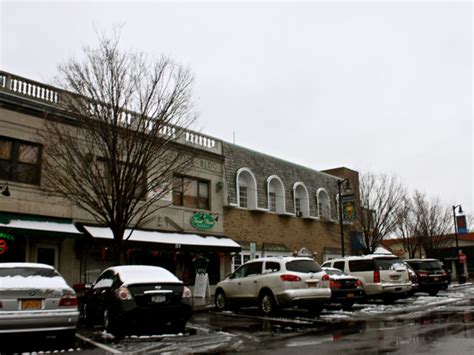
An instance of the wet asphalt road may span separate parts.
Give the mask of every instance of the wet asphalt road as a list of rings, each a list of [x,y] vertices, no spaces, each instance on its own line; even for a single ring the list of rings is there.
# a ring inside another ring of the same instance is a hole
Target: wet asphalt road
[[[294,310],[285,311],[272,318],[259,317],[256,309],[245,309],[236,313],[228,312],[210,312],[196,313],[188,324],[186,334],[177,335],[133,336],[118,342],[102,332],[100,328],[92,329],[79,328],[79,336],[73,347],[60,348],[54,338],[27,340],[18,337],[10,345],[9,352],[22,352],[51,353],[65,351],[69,353],[92,354],[117,353],[125,352],[133,354],[162,353],[203,353],[314,354],[382,354],[386,353],[403,354],[474,354],[474,285],[468,284],[453,287],[435,297],[419,294],[391,305],[375,302],[354,306],[354,310],[347,312],[335,307],[324,311],[320,318],[310,318],[306,312]],[[7,342],[0,343],[4,352]]]

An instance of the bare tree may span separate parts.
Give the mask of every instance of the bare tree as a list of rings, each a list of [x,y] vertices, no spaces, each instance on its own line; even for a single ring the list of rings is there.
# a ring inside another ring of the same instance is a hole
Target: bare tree
[[[414,212],[414,208],[412,200],[407,196],[403,204],[405,208],[399,210],[398,221],[395,232],[399,239],[404,249],[408,254],[410,258],[414,258],[416,256],[416,252],[420,250],[420,240],[417,236],[417,232],[419,227],[419,221],[416,216]]]
[[[392,176],[382,173],[378,174],[370,173],[361,174],[360,187],[361,210],[359,214],[359,219],[362,230],[367,253],[372,253],[379,245],[381,241],[395,231],[399,221],[399,217],[406,208],[407,194],[406,190],[401,182],[396,176]]]
[[[64,119],[48,119],[41,134],[44,141],[45,153],[43,176],[43,189],[68,199],[92,215],[98,223],[111,228],[115,243],[115,260],[119,261],[126,229],[137,227],[165,204],[159,201],[172,189],[173,173],[179,173],[187,170],[193,160],[192,150],[184,142],[188,127],[196,120],[191,99],[191,93],[193,78],[190,71],[163,57],[156,60],[147,58],[143,53],[119,50],[119,35],[111,38],[100,35],[98,48],[85,48],[83,60],[71,59],[59,67],[59,85],[70,94],[61,95],[61,102],[67,113]]]
[[[418,225],[414,235],[416,236],[423,247],[427,256],[430,257],[436,257],[438,249],[449,247],[453,245],[453,239],[447,236],[452,230],[453,226],[451,211],[449,207],[442,204],[439,198],[428,199],[426,194],[416,191],[413,198],[414,212]]]

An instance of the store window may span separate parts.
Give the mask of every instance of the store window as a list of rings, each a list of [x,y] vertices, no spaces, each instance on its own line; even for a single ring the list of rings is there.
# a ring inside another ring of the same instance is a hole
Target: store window
[[[209,182],[189,177],[175,176],[173,186],[173,205],[208,210],[210,209],[209,202]]]
[[[0,137],[0,179],[5,180],[14,181],[31,184],[40,184],[41,162],[41,146],[38,144],[31,143],[5,137]]]
[[[57,268],[57,248],[53,246],[37,246],[36,251],[36,262],[45,264],[53,266],[53,267]]]

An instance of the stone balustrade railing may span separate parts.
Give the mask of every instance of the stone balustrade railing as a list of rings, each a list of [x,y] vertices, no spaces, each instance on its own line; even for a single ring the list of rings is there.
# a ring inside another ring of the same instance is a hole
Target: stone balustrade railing
[[[37,82],[11,74],[6,72],[0,71],[0,91],[6,92],[33,100],[43,104],[52,105],[62,108],[61,95],[70,95],[68,93],[52,86]],[[222,155],[222,142],[214,138],[203,135],[203,134],[191,131],[186,131],[184,135],[180,135],[179,143],[190,145],[194,147]],[[160,129],[160,134],[170,137],[176,137],[176,127],[167,126]],[[130,119],[130,114],[127,115],[126,120]]]

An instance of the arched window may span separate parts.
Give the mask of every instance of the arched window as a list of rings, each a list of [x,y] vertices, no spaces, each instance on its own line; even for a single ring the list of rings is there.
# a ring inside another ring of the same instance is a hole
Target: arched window
[[[301,182],[294,183],[293,190],[294,200],[295,212],[296,216],[309,217],[309,200],[308,191],[305,185]]]
[[[327,192],[324,188],[319,188],[317,191],[318,213],[318,218],[323,218],[328,220],[331,218],[330,201],[329,196]]]
[[[268,210],[272,212],[281,213],[286,213],[285,200],[285,194],[284,185],[281,179],[277,175],[273,175],[267,178],[267,182],[268,204]]]
[[[238,205],[243,208],[253,209],[257,209],[257,186],[255,177],[249,168],[242,168],[237,171],[236,180],[237,193]]]

